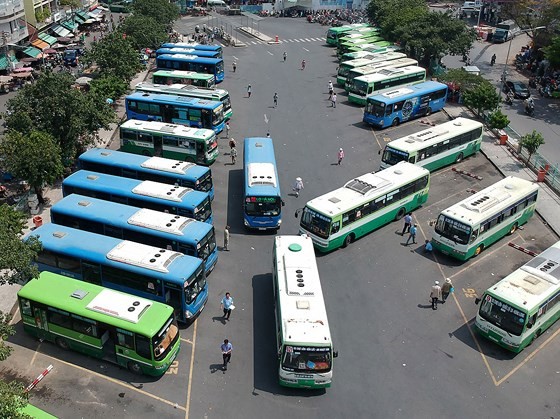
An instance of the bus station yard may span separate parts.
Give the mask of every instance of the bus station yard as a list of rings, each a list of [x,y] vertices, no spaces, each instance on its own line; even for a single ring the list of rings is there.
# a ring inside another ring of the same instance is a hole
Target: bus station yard
[[[442,210],[503,178],[482,152],[432,173],[428,201],[412,215],[418,226],[417,243],[406,246],[407,235],[401,237],[402,221],[393,222],[351,243],[347,248],[316,255],[334,345],[340,356],[334,360],[332,388],[324,390],[298,390],[279,387],[271,266],[274,233],[245,232],[241,212],[243,175],[240,164],[230,166],[226,140],[220,135],[220,155],[212,167],[216,196],[211,206],[219,246],[224,225],[231,225],[231,252],[220,252],[219,261],[208,279],[210,296],[205,308],[194,324],[181,328],[181,349],[171,368],[159,379],[135,375],[116,366],[73,352],[63,352],[52,343],[38,341],[24,333],[20,319],[16,324],[17,334],[9,340],[15,350],[0,372],[5,377],[31,381],[50,364],[55,367],[31,393],[32,403],[60,417],[217,418],[354,417],[358,418],[511,417],[557,417],[560,413],[557,386],[560,324],[554,325],[517,356],[476,335],[472,325],[478,308],[473,299],[533,257],[509,246],[510,242],[539,254],[559,238],[536,213],[524,226],[464,263],[437,252],[423,253],[424,240],[431,238],[434,221]],[[223,87],[229,91],[233,102],[232,134],[241,144],[243,137],[271,135],[274,140],[279,179],[286,203],[280,235],[297,234],[300,220],[292,215],[309,200],[343,185],[347,180],[378,169],[382,159],[378,153],[390,141],[427,128],[423,118],[379,131],[361,123],[363,108],[347,104],[342,91],[336,109],[329,109],[327,83],[335,77],[334,50],[319,43],[290,42],[279,47],[259,44],[243,49],[223,49],[227,70],[234,60],[238,66],[237,73],[227,72]],[[280,35],[280,39],[322,37],[327,28],[305,23],[303,19],[268,19],[260,23],[261,32]],[[452,279],[455,291],[437,311],[431,309],[429,295],[434,279],[442,283],[447,277]],[[220,301],[226,291],[232,292],[236,307],[229,322],[221,318]],[[227,337],[233,344],[232,362],[227,371],[221,369],[220,343]],[[305,188],[298,199],[290,193],[295,176],[304,178]],[[427,118],[437,125],[449,119],[440,111]],[[346,156],[341,166],[336,165],[336,150],[343,146]],[[272,93],[279,92],[279,109],[272,109]],[[246,98],[247,83],[253,86],[252,98]],[[308,64],[304,72],[298,68],[303,56]],[[282,51],[288,52],[288,63],[282,64]],[[454,168],[478,177],[457,173]]]

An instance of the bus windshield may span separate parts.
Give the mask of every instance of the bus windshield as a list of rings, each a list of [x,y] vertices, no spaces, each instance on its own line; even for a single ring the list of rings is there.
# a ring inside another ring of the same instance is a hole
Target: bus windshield
[[[199,294],[203,291],[206,285],[206,278],[204,274],[204,265],[201,265],[195,274],[193,281],[189,285],[185,287],[184,292],[185,290],[185,300],[188,305],[194,302]]]
[[[203,203],[194,210],[196,220],[202,221],[206,220],[210,217],[211,213],[211,203],[209,198],[205,198]]]
[[[216,246],[214,235],[214,228],[198,243],[198,257],[204,260],[206,260],[209,256],[214,250]]]
[[[401,161],[408,161],[408,157],[409,157],[408,153],[398,150],[393,149],[389,147],[386,147],[381,160],[389,165],[394,165]]]
[[[223,109],[224,111],[223,105],[220,105],[220,106],[214,109],[213,112],[213,125],[216,126],[223,122],[224,118],[224,114]]]
[[[198,185],[197,190],[207,192],[211,190],[213,185],[212,179],[210,170],[203,177],[203,178],[198,181]]]
[[[384,115],[385,113],[386,104],[382,102],[375,100],[369,100],[366,105],[366,107],[365,111],[370,114],[380,117]]]
[[[448,217],[444,215],[439,215],[435,228],[435,232],[442,236],[448,239],[453,241],[458,244],[468,244],[469,239],[472,230],[470,226]]]
[[[482,299],[482,303],[479,312],[480,316],[487,321],[503,330],[509,334],[517,336],[520,336],[523,331],[526,317],[526,313],[513,307],[510,305],[486,293]]]
[[[330,348],[326,347],[302,347],[285,345],[282,360],[282,368],[288,370],[298,372],[327,372],[331,370],[331,361]]]
[[[281,211],[281,197],[255,197],[247,196],[245,204],[245,213],[250,216],[278,216]]]
[[[364,96],[368,95],[367,94],[368,88],[368,82],[361,80],[359,80],[355,79],[352,86],[351,92],[357,94]]]
[[[305,206],[302,216],[300,225],[306,230],[320,237],[325,239],[329,237],[331,221],[331,219],[312,210]]]
[[[165,358],[170,350],[173,348],[175,342],[178,338],[179,334],[177,324],[172,315],[169,319],[159,332],[154,336],[152,340],[152,344],[154,349],[154,354],[155,360],[161,360]]]

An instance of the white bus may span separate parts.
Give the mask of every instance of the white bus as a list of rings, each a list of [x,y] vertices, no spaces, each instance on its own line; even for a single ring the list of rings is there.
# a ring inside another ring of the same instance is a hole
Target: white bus
[[[483,130],[483,123],[466,118],[459,117],[454,120],[427,129],[389,142],[383,151],[381,169],[389,167],[401,161],[407,161],[421,166],[432,171],[453,163],[458,163],[466,157],[476,153],[480,148]]]
[[[539,186],[530,181],[510,176],[505,178],[485,189],[442,211],[437,219],[432,240],[433,247],[443,253],[461,260],[466,260],[473,256],[477,256],[486,248],[507,234],[512,234],[521,225],[527,222],[535,210]]]
[[[346,77],[345,89],[348,93],[353,86],[353,82],[355,78],[378,72],[381,69],[389,67],[392,68],[398,68],[412,66],[418,66],[418,61],[410,58],[400,58],[400,59],[385,61],[377,62],[360,67],[355,68],[349,71]]]
[[[312,241],[307,235],[297,236],[276,236],[274,241],[272,274],[274,291],[277,345],[277,350],[279,361],[279,383],[284,386],[299,388],[326,388],[331,386],[333,362],[333,358],[339,356],[333,347],[325,305]]]
[[[371,95],[376,95],[385,91],[391,89],[401,86],[407,86],[425,81],[426,77],[426,70],[418,66],[410,66],[399,68],[388,68],[382,69],[375,73],[355,78],[353,82],[353,86],[349,91],[349,101],[362,105],[366,105],[367,97]]]
[[[382,51],[384,52],[371,53],[364,57],[350,60],[342,62],[339,66],[337,74],[337,83],[344,86],[346,82],[346,77],[351,70],[367,65],[372,65],[386,61],[390,61],[399,59],[406,58],[406,54],[400,52],[390,51]]]
[[[560,318],[560,259],[560,242],[558,242],[487,290],[481,298],[474,301],[481,304],[476,317],[475,328],[483,336],[495,342],[506,349],[517,353],[530,344]]]

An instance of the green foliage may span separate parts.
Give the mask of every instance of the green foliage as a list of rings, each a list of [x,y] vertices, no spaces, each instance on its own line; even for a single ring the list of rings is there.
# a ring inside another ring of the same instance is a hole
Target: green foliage
[[[532,155],[537,152],[538,148],[545,143],[544,139],[541,133],[533,129],[532,133],[525,135],[521,137],[521,143],[522,147],[526,148],[529,154],[529,161]]]
[[[119,32],[126,34],[127,40],[129,40],[134,48],[138,50],[145,48],[157,49],[166,40],[168,36],[164,25],[159,23],[154,18],[142,14],[138,15],[134,14],[127,17],[124,21],[118,28]]]
[[[33,84],[27,85],[19,91],[16,97],[8,101],[7,106],[8,113],[4,117],[9,128],[26,134],[32,131],[42,131],[53,136],[62,151],[63,163],[67,166],[72,165],[76,151],[93,142],[99,129],[108,128],[110,123],[114,121],[115,117],[114,111],[105,103],[105,99],[79,91],[73,87],[74,79],[70,74],[46,72]]]
[[[510,122],[509,118],[503,113],[502,113],[500,109],[499,109],[489,115],[488,124],[491,129],[502,129],[506,127],[507,127]]]
[[[403,27],[407,26],[409,22],[415,22],[423,19],[429,10],[424,0],[370,0],[367,8],[370,21],[380,27],[381,32],[385,39],[394,41],[399,39],[399,32]]]
[[[500,97],[493,85],[486,81],[484,82],[471,89],[464,90],[462,95],[464,104],[477,112],[479,116],[482,116],[483,112],[496,109],[500,101]]]
[[[549,46],[543,48],[544,55],[546,59],[550,62],[550,65],[554,68],[560,68],[560,36],[555,36],[552,40]]]
[[[141,15],[150,17],[160,24],[167,28],[171,26],[174,21],[179,18],[179,6],[166,0],[135,0],[132,5],[133,13],[135,15]]]
[[[443,83],[453,83],[454,86],[459,88],[463,90],[471,89],[485,82],[485,80],[482,76],[467,72],[461,68],[456,69],[451,69],[447,70],[443,75],[438,76],[438,80]]]
[[[44,22],[47,18],[51,16],[50,10],[47,8],[46,8],[42,10],[36,10],[35,15],[37,22]]]
[[[62,6],[69,6],[71,10],[79,9],[81,5],[81,2],[78,0],[60,0],[59,3]]]
[[[39,203],[45,203],[41,192],[44,185],[50,185],[62,177],[64,167],[61,159],[62,153],[60,147],[52,136],[46,133],[38,131],[33,131],[23,134],[11,129],[0,144],[0,153],[4,158],[4,165],[7,171],[11,173],[18,178],[26,180],[30,186],[34,188],[39,198]]]
[[[0,381],[0,400],[3,400],[0,404],[0,418],[19,419],[32,419],[31,416],[19,412],[28,405],[28,394],[24,391],[25,389],[22,384],[14,381],[9,383]]]
[[[93,44],[90,52],[84,57],[83,61],[86,65],[97,64],[102,75],[112,75],[123,80],[128,84],[136,74],[139,71],[143,68],[138,51],[133,46],[126,36],[126,39],[117,31],[109,34],[99,41]]]
[[[35,236],[25,241],[22,241],[23,231],[27,226],[27,216],[6,204],[0,205],[0,248],[3,252],[0,252],[0,285],[26,282],[31,278],[38,276],[38,270],[32,263],[41,249],[41,245]]]
[[[95,79],[90,82],[90,93],[98,95],[103,98],[107,99],[108,98],[115,100],[127,92],[128,88],[128,84],[121,79],[113,75],[106,75],[99,78]]]
[[[11,347],[5,344],[5,342],[9,336],[15,335],[15,331],[14,327],[9,324],[12,318],[10,314],[5,314],[0,311],[0,361],[4,361],[8,358],[12,351]]]

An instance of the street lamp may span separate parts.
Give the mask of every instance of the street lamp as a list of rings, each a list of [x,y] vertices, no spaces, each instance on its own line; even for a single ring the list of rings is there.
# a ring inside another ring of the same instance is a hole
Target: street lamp
[[[512,42],[514,37],[512,36],[511,40],[510,38],[507,54],[501,79],[502,82],[501,87],[501,91],[504,92],[504,86],[506,81],[507,73],[507,69],[509,58],[510,51]],[[525,33],[530,31],[534,31],[547,28],[545,27],[547,26],[539,26],[539,27],[521,30],[520,33]]]

